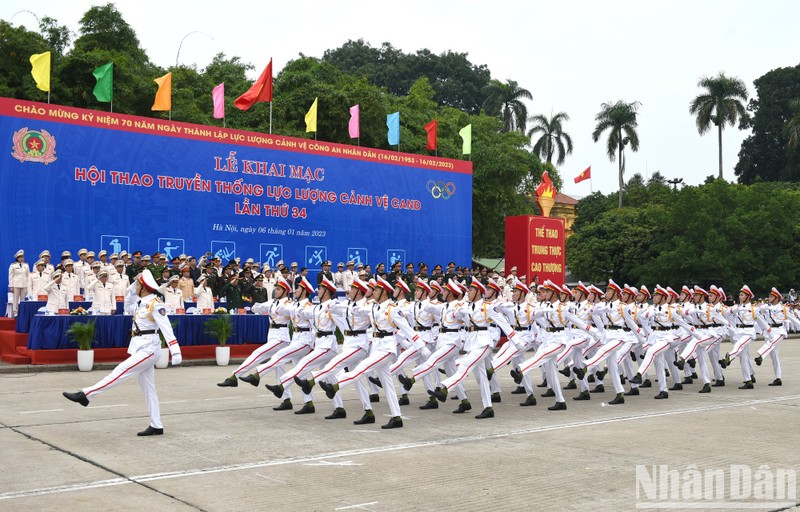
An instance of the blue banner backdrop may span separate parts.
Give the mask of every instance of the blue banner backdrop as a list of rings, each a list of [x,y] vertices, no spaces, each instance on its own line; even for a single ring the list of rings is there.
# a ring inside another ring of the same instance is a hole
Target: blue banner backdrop
[[[323,260],[346,261],[350,259],[372,265],[402,261],[469,264],[471,258],[472,170],[469,162],[136,117],[0,98],[0,139],[7,149],[0,158],[0,210],[4,225],[0,232],[0,253],[10,265],[17,249],[24,249],[31,268],[41,250],[48,249],[57,263],[62,250],[70,250],[75,258],[78,249],[121,251],[166,252],[169,257],[188,253],[198,258],[208,251],[226,260],[236,257],[274,265],[280,260],[318,271]],[[0,272],[0,285],[7,289],[9,276]]]

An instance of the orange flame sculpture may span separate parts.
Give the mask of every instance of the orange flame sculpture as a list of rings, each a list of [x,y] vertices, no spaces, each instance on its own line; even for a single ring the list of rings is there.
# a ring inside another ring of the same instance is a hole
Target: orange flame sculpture
[[[542,182],[537,187],[535,191],[537,196],[537,201],[544,217],[550,217],[550,212],[555,202],[555,196],[557,192],[546,170],[542,175]]]

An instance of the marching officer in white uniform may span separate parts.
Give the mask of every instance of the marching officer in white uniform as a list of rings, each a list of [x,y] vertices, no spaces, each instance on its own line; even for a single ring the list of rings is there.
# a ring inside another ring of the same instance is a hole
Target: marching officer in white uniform
[[[10,264],[8,278],[9,290],[13,295],[11,313],[11,317],[16,317],[18,312],[18,303],[25,298],[27,290],[30,272],[30,267],[24,260],[24,250],[18,250],[14,256],[14,263]]]
[[[732,360],[739,357],[740,364],[744,380],[743,385],[738,389],[754,389],[755,378],[749,353],[749,345],[756,337],[761,328],[757,321],[758,315],[757,308],[761,307],[751,303],[754,296],[748,285],[744,285],[739,294],[739,304],[728,309],[733,327],[733,333],[732,338],[734,345],[732,349],[720,362],[723,369],[730,365]]]
[[[757,317],[757,321],[762,328],[765,343],[758,351],[754,360],[759,367],[763,363],[763,358],[769,355],[772,361],[775,378],[769,386],[782,386],[781,367],[779,357],[778,344],[787,337],[787,326],[798,327],[798,322],[789,313],[786,305],[782,304],[783,296],[777,289],[772,287],[767,304],[760,309],[761,314]]]
[[[161,343],[158,332],[162,332],[170,351],[173,365],[179,365],[182,360],[180,347],[173,333],[164,304],[155,296],[158,286],[149,270],[145,269],[128,289],[125,301],[125,311],[133,313],[132,336],[128,350],[129,357],[115,368],[111,373],[96,384],[76,392],[63,392],[63,396],[86,407],[99,394],[109,390],[133,376],[137,376],[150,414],[150,424],[144,431],[138,432],[138,436],[162,435],[164,431],[160,416],[160,409],[155,384],[155,373],[154,368]]]

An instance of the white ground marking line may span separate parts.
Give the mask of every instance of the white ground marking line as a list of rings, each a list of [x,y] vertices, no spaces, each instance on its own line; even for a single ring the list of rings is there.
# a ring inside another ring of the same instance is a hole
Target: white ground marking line
[[[93,406],[89,408],[91,410],[107,408],[127,407],[129,405],[127,404],[113,404],[111,405],[107,405]]]
[[[205,401],[209,401],[228,400],[236,400],[240,398],[238,397],[220,397],[218,398],[207,398],[203,400]]]
[[[58,409],[39,410],[27,411],[19,411],[18,414],[34,414],[38,413],[55,412],[63,411],[64,409],[60,408]]]
[[[324,461],[309,463],[302,464],[305,466],[361,466],[361,463],[355,463],[351,461],[331,462],[322,460]]]
[[[172,401],[161,401],[160,404],[162,405],[166,404],[185,403],[190,402],[187,400],[176,400]]]
[[[310,462],[336,458],[349,457],[404,450],[505,438],[530,434],[583,427],[616,423],[635,420],[713,411],[741,407],[750,407],[755,404],[764,404],[782,402],[800,399],[800,394],[780,397],[745,401],[740,403],[729,403],[639,414],[635,415],[572,422],[478,435],[466,436],[357,449],[346,450],[324,454],[300,456],[282,459],[195,469],[190,469],[121,478],[13,492],[0,493],[0,501],[10,499],[73,491],[108,486],[147,482],[261,468]]]
[[[283,480],[268,476],[269,475],[264,475],[260,473],[255,473],[255,475],[264,479],[276,482],[277,483],[284,484],[287,483]]]
[[[369,505],[374,505],[380,503],[377,501],[373,502],[371,502],[353,505],[343,507],[335,508],[334,511],[346,510],[351,509],[359,508],[363,508]]]
[[[352,429],[348,431],[350,432],[367,433],[379,433],[381,432],[377,430],[359,429]]]

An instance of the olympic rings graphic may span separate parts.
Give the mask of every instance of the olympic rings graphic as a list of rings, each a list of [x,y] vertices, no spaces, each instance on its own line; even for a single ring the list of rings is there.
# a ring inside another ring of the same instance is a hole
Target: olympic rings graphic
[[[442,199],[447,200],[456,193],[456,185],[452,182],[448,182],[429,180],[426,185],[427,191],[430,192],[434,199]]]

